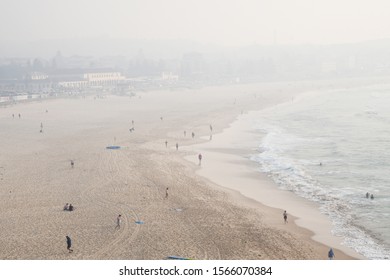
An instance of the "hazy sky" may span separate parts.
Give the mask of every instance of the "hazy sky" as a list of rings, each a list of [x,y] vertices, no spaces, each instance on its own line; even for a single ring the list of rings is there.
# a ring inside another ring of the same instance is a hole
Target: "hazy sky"
[[[252,44],[295,43],[342,43],[384,38],[390,38],[390,0],[0,0],[0,41],[25,40],[96,38],[167,39],[184,39],[227,46],[238,46]]]

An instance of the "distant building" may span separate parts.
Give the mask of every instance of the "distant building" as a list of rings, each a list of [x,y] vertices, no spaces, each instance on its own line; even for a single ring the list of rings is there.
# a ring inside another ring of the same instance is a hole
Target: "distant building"
[[[105,72],[88,72],[83,75],[84,78],[87,82],[89,86],[112,86],[117,84],[125,80],[125,77],[119,72],[107,72],[103,71]]]
[[[177,81],[179,80],[179,76],[174,74],[171,72],[163,72],[161,77],[163,81]]]
[[[41,72],[32,72],[28,74],[25,78],[27,80],[45,80],[49,78],[50,77],[46,74]]]

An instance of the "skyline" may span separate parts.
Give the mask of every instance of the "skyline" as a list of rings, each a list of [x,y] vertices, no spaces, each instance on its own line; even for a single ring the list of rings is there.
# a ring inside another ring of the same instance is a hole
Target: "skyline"
[[[390,7],[390,2],[382,0],[365,1],[339,0],[318,1],[302,0],[245,0],[241,1],[227,0],[199,1],[191,0],[184,1],[172,0],[161,1],[151,0],[144,1],[136,0],[103,0],[61,1],[39,0],[34,1],[22,0],[0,0],[0,42],[3,46],[0,50],[0,56],[14,53],[31,52],[31,48],[45,48],[44,43],[50,51],[59,50],[74,42],[73,53],[83,52],[90,47],[83,47],[83,42],[92,41],[131,42],[178,42],[185,48],[197,47],[232,48],[254,45],[344,44],[390,38],[390,21],[386,12]],[[120,54],[120,46],[104,46],[107,53]]]

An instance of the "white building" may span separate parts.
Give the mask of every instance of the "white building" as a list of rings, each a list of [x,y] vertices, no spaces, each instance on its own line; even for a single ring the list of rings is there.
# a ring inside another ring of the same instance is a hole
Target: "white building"
[[[125,80],[125,77],[119,72],[88,72],[90,73],[85,73],[83,77],[87,82],[89,86],[104,86],[115,85],[119,83],[120,82]]]

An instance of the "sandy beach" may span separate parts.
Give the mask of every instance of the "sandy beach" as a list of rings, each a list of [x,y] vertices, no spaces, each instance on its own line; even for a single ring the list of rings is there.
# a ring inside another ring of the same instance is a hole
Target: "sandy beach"
[[[29,260],[64,259],[166,259],[169,255],[195,259],[326,259],[329,247],[335,248],[336,259],[358,259],[363,258],[340,244],[342,240],[331,236],[330,222],[317,211],[313,205],[275,187],[269,178],[256,171],[256,165],[243,155],[250,155],[260,135],[253,135],[245,125],[245,116],[259,110],[292,100],[302,92],[348,85],[348,80],[337,84],[325,82],[276,83],[140,92],[134,98],[107,95],[102,98],[90,96],[26,103],[0,108],[0,203],[3,209],[0,213],[0,259],[25,259]],[[73,253],[67,251],[65,238],[71,236]],[[75,211],[62,211],[66,202],[74,205]],[[283,222],[283,209],[289,212],[288,225]],[[116,217],[122,215],[121,228],[116,228]],[[198,152],[203,154],[202,165],[198,166]],[[120,149],[106,149],[117,145]],[[71,159],[76,164],[71,167]]]

